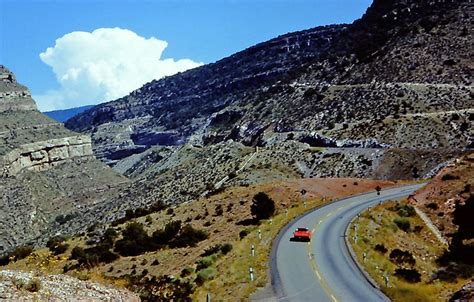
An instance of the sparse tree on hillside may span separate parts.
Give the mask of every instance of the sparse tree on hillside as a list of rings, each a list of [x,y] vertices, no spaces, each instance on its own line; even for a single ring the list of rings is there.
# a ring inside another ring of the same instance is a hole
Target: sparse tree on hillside
[[[251,207],[251,213],[257,220],[266,219],[270,218],[275,212],[275,203],[267,194],[263,192],[259,192],[254,196],[253,201]]]

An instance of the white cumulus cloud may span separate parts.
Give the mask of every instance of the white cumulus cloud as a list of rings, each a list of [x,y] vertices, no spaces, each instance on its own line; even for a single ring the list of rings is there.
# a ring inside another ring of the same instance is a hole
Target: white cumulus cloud
[[[60,89],[47,91],[42,94],[34,96],[41,111],[45,111],[68,108],[97,103],[116,99],[123,96],[140,87],[147,82],[200,66],[202,63],[195,62],[189,59],[161,59],[162,54],[168,45],[166,41],[160,40],[153,37],[144,38],[129,30],[118,28],[100,28],[90,32],[71,32],[56,40],[54,47],[50,47],[39,55],[41,60],[52,68],[60,85]]]

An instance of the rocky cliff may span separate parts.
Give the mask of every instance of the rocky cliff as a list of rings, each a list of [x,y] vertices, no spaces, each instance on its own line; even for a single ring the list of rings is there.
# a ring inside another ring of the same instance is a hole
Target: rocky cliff
[[[265,146],[268,142],[261,134],[270,129],[277,133],[303,132],[310,133],[315,132],[329,139],[356,141],[355,145],[360,146],[362,141],[371,140],[378,146],[409,149],[428,149],[437,148],[460,149],[472,146],[473,97],[471,48],[473,4],[468,1],[423,1],[394,0],[390,1],[375,1],[364,16],[353,24],[321,27],[285,35],[257,45],[217,62],[157,81],[152,81],[124,98],[98,106],[69,120],[65,125],[70,129],[92,134],[94,154],[111,164],[156,145],[181,145],[188,142],[200,145],[208,145],[231,139],[247,145]]]
[[[79,216],[83,206],[103,202],[107,197],[107,188],[116,187],[127,180],[94,158],[90,137],[67,130],[63,125],[53,121],[39,112],[27,88],[17,83],[14,75],[4,67],[0,65],[0,234],[0,255],[16,246],[31,242],[56,228],[59,223],[65,223],[65,217]]]

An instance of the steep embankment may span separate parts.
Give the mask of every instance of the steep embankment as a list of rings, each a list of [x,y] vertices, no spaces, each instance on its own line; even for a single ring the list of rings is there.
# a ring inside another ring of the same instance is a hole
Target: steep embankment
[[[17,83],[13,74],[4,67],[0,65],[0,218],[0,255],[16,246],[30,242],[48,233],[48,229],[64,223],[67,217],[79,216],[82,207],[98,202],[105,196],[99,192],[126,180],[94,158],[90,137],[70,131],[39,112],[27,88]]]

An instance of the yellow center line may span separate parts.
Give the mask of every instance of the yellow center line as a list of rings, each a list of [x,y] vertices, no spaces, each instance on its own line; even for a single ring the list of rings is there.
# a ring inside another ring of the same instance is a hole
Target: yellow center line
[[[310,263],[310,265],[313,271],[318,278],[320,284],[327,296],[332,298],[334,302],[338,302],[332,291],[326,281],[321,275],[320,273],[317,265],[315,259],[312,259],[311,253],[313,240],[312,242],[311,240],[306,247],[308,254],[308,259]],[[321,219],[318,223],[318,225],[322,223]],[[313,233],[316,227],[315,223],[313,230]],[[330,213],[326,216],[328,217],[333,213]]]

